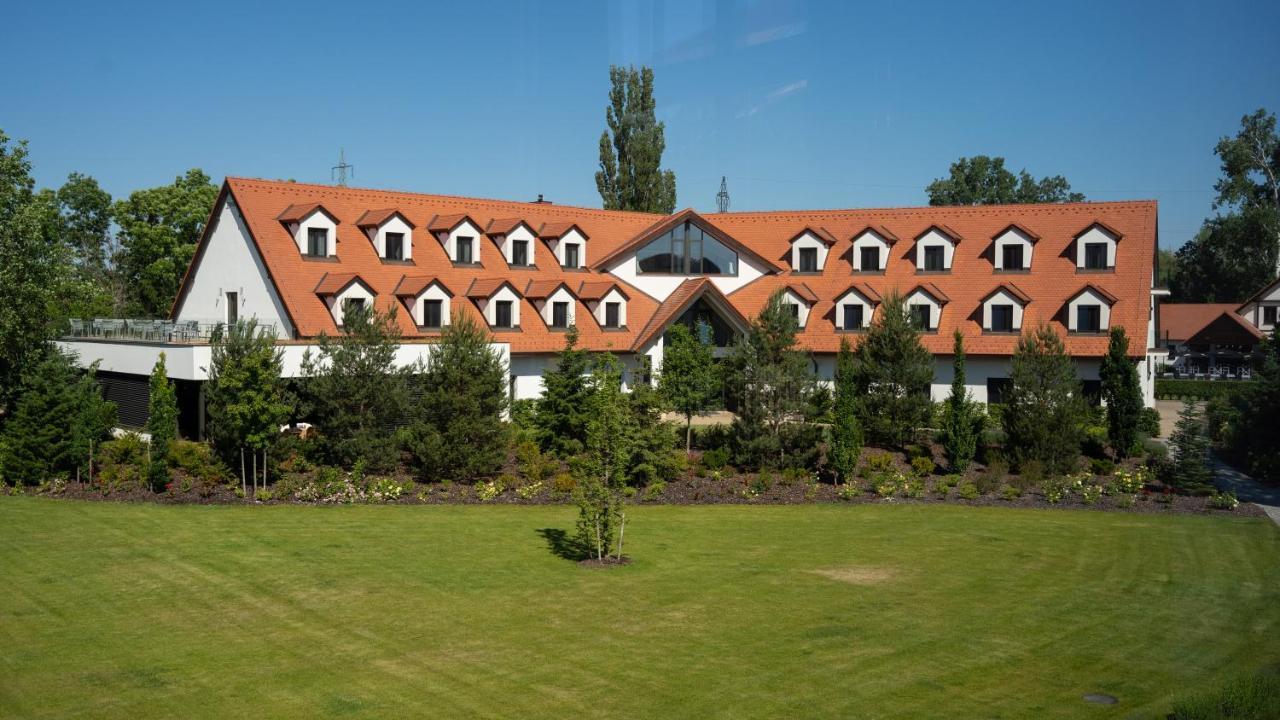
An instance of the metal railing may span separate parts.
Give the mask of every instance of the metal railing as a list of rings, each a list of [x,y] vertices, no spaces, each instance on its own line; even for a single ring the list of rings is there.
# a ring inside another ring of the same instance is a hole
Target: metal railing
[[[150,319],[108,318],[72,319],[65,337],[73,339],[96,339],[129,342],[180,343],[200,344],[209,342],[219,328],[225,328],[225,322],[177,321]],[[279,329],[273,322],[257,325],[258,334],[279,334]]]

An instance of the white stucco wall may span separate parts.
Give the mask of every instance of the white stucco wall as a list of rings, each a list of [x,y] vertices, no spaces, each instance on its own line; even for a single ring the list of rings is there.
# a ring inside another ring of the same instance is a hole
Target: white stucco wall
[[[413,299],[411,315],[416,325],[422,326],[425,320],[424,301],[429,300],[442,300],[441,311],[441,322],[442,326],[450,324],[451,318],[451,297],[437,284],[433,283]]]
[[[250,239],[242,218],[233,200],[229,196],[215,216],[205,249],[190,279],[189,290],[174,315],[177,321],[207,323],[226,322],[226,292],[238,292],[239,318],[257,318],[260,324],[276,326],[280,337],[289,338],[293,336],[293,329],[287,318],[286,311],[271,282],[262,259]]]
[[[914,305],[924,305],[930,307],[930,329],[934,329],[938,327],[940,322],[941,306],[932,296],[922,290],[918,289],[906,297],[905,304],[908,308]]]
[[[994,264],[995,269],[1022,269],[1032,267],[1034,244],[1028,236],[1015,228],[1010,228],[995,239],[994,249],[995,253]],[[1003,268],[1003,251],[1006,246],[1022,246],[1023,253],[1024,268]]]
[[[483,236],[479,229],[469,221],[464,221],[452,231],[447,233],[438,233],[437,238],[442,244],[448,256],[453,262],[457,262],[456,242],[459,237],[472,237],[472,261],[479,264],[482,260],[484,248]]]
[[[404,237],[403,246],[403,260],[412,260],[412,248],[413,244],[412,229],[397,214],[389,219],[380,226],[369,230],[377,255],[381,258],[386,258],[386,237],[388,233],[402,233]]]
[[[1095,304],[1101,306],[1100,317],[1100,331],[1106,332],[1109,328],[1110,307],[1105,298],[1099,295],[1090,289],[1086,289],[1068,303],[1068,330],[1077,331],[1077,309],[1082,305]]]
[[[982,326],[984,330],[991,330],[992,322],[992,305],[1013,305],[1013,330],[1018,331],[1022,328],[1023,314],[1024,309],[1019,300],[1003,290],[999,290],[985,301],[982,308]]]
[[[801,249],[807,249],[811,248],[816,250],[817,268],[819,272],[824,269],[828,254],[828,246],[810,232],[806,232],[794,240],[791,246],[791,268],[795,271],[800,271],[800,263]]]
[[[539,261],[539,244],[536,239],[526,226],[520,224],[510,233],[502,238],[501,246],[505,261],[510,265],[513,261],[513,241],[519,240],[527,242],[528,251],[526,256],[530,265],[537,265]]]
[[[697,275],[644,274],[638,273],[638,262],[635,254],[630,254],[613,262],[606,270],[614,276],[660,301],[664,300],[685,280],[703,276]],[[728,294],[760,278],[766,273],[767,268],[739,253],[738,258],[738,274],[734,276],[713,275],[707,276],[722,293]]]
[[[1100,227],[1094,226],[1077,238],[1076,243],[1076,263],[1078,268],[1084,268],[1086,255],[1085,248],[1087,243],[1096,242],[1103,242],[1107,244],[1107,267],[1114,267],[1116,260],[1116,246],[1117,238]]]
[[[310,228],[322,228],[328,231],[328,239],[327,248],[329,257],[337,255],[337,242],[336,223],[325,213],[317,209],[296,224],[291,224],[290,229],[301,254],[306,255],[308,248],[308,237]]]
[[[863,247],[873,247],[879,249],[879,270],[886,268],[890,250],[890,246],[886,239],[872,230],[866,230],[854,240],[852,248],[852,263],[855,271],[863,271],[861,264],[861,255]]]
[[[1245,319],[1259,329],[1267,332],[1275,331],[1277,323],[1267,323],[1264,319],[1264,307],[1276,307],[1277,318],[1280,319],[1280,282],[1278,282],[1257,298],[1240,309],[1239,314]]]
[[[619,326],[623,327],[627,326],[627,302],[625,297],[615,288],[609,291],[600,301],[591,301],[588,306],[600,327],[605,327],[606,315],[606,303],[615,302],[619,303]]]
[[[916,264],[918,270],[925,270],[925,249],[931,247],[944,247],[944,269],[949,270],[952,266],[954,256],[955,244],[944,234],[934,228],[918,239],[916,243]]]

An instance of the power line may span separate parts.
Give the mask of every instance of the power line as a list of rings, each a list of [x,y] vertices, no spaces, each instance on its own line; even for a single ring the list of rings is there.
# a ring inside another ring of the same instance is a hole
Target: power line
[[[336,184],[341,187],[346,187],[348,178],[348,172],[350,172],[351,177],[354,178],[354,166],[345,162],[344,149],[340,148],[339,164],[331,168],[331,179],[336,180]]]
[[[720,189],[716,196],[717,208],[720,213],[724,213],[728,211],[730,207],[730,197],[727,188],[727,181],[725,176],[722,177]]]

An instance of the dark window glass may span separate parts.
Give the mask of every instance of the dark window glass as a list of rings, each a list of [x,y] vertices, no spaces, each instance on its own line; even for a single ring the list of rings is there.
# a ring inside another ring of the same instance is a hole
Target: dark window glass
[[[468,264],[473,262],[473,238],[469,237],[458,237],[456,241],[457,262],[460,263]]]
[[[944,270],[944,248],[940,246],[929,246],[924,249],[924,270],[929,271],[940,271]]]
[[[1006,395],[1012,387],[1012,380],[1009,378],[987,378],[987,384],[988,404],[1002,404],[1005,400]]]
[[[1096,333],[1101,331],[1101,308],[1097,305],[1079,305],[1077,308],[1077,332],[1088,333]]]
[[[657,238],[641,249],[637,254],[640,273],[672,273],[676,274],[733,275],[737,274],[737,255],[706,234],[696,225],[686,222]]]
[[[616,302],[608,302],[605,306],[605,327],[614,328],[618,327],[620,322],[620,303]]]
[[[1085,268],[1090,269],[1104,269],[1108,267],[1107,262],[1107,243],[1086,243],[1085,248]]]
[[[1014,328],[1013,320],[1014,316],[1014,309],[1012,305],[1004,304],[991,305],[991,330],[997,332],[1012,332]]]
[[[843,328],[846,330],[857,330],[863,328],[863,321],[864,307],[859,304],[847,304],[843,306]]]
[[[346,318],[356,313],[362,312],[365,307],[365,298],[351,298],[343,301],[343,308],[344,324]]]
[[[1102,395],[1101,380],[1083,380],[1081,384],[1082,386],[1082,393],[1084,397],[1090,405],[1096,407],[1101,405]]]
[[[403,233],[387,233],[385,239],[386,259],[397,260],[403,260],[403,249],[404,237]]]
[[[1277,306],[1263,306],[1263,325],[1273,325],[1276,323],[1277,313]]]
[[[882,269],[880,265],[880,248],[876,247],[863,247],[860,251],[860,269],[863,271],[878,271]]]
[[[930,322],[931,312],[930,306],[921,304],[912,304],[910,308],[912,324],[919,330],[927,330],[931,328]]]
[[[792,317],[798,322],[800,313],[800,305],[793,303],[789,303],[789,305]]]
[[[564,250],[564,267],[569,268],[579,268],[579,245],[575,243],[570,243],[565,245]]]
[[[1004,245],[1002,253],[1002,269],[1008,270],[1025,269],[1024,260],[1024,246],[1020,245]]]
[[[428,299],[423,301],[423,327],[437,328],[442,326],[442,300],[432,300]]]
[[[498,327],[508,328],[512,326],[512,301],[497,301],[495,308],[495,326]]]
[[[227,305],[226,310],[227,324],[232,325],[238,321],[238,292],[227,292],[225,295]]]
[[[817,248],[801,248],[799,254],[799,272],[818,272]]]
[[[324,228],[308,228],[308,255],[318,257],[323,257],[328,255],[328,230]]]
[[[717,347],[727,347],[733,342],[734,330],[715,308],[703,298],[699,299],[675,321],[684,325],[697,337],[702,341],[710,343]]]
[[[568,326],[568,316],[569,304],[566,302],[554,302],[552,309],[552,326],[556,328],[564,328]]]
[[[528,258],[528,240],[514,240],[512,243],[512,264],[518,266],[525,266],[529,265]]]

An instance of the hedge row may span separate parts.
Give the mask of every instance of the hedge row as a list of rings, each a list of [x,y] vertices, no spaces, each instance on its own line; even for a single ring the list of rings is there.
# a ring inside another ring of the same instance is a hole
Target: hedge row
[[[1247,388],[1252,386],[1254,381],[1178,379],[1166,378],[1156,378],[1155,383],[1155,395],[1156,399],[1181,400],[1187,399],[1196,400],[1207,400],[1217,397],[1222,397],[1238,393]]]

